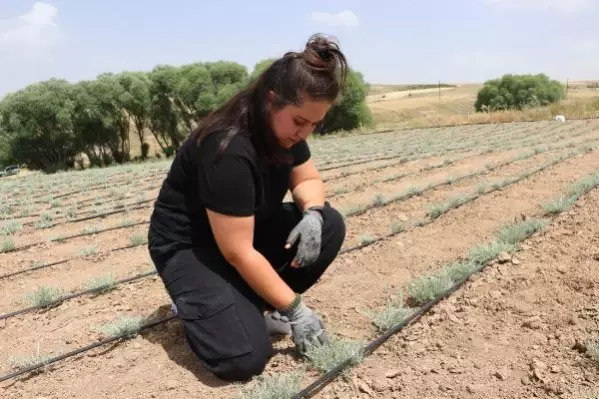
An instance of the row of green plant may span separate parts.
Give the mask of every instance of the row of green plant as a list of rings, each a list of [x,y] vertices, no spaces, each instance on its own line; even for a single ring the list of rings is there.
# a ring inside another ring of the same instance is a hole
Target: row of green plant
[[[329,198],[335,197],[339,195],[370,187],[374,183],[383,183],[395,180],[445,166],[448,166],[455,163],[474,156],[483,154],[489,151],[485,149],[480,149],[476,155],[469,154],[451,159],[447,159],[437,164],[422,168],[415,172],[411,173],[399,173],[391,176],[378,178],[374,180],[362,183],[359,185],[351,188],[347,187],[339,187],[334,189],[332,194]],[[506,151],[517,148],[523,149],[532,145],[536,145],[548,140],[548,137],[543,137],[538,139],[530,141],[526,140],[522,141],[507,140],[503,143],[494,148]],[[360,171],[350,173],[346,172],[339,176],[339,178],[368,171],[378,171],[401,164],[405,161],[400,160],[387,164],[368,168],[364,168]],[[538,154],[546,151],[550,149],[563,148],[573,144],[564,144],[559,146],[552,145],[534,148],[534,152]],[[571,139],[585,134],[593,129],[582,129],[577,133],[570,136]],[[523,160],[528,156],[527,153],[522,153],[520,156]],[[333,180],[337,177],[335,176],[327,180]]]
[[[3,200],[18,200],[26,195],[38,200],[47,202],[53,199],[71,195],[89,190],[95,187],[109,187],[123,179],[127,181],[135,181],[154,174],[167,173],[172,160],[156,161],[152,159],[140,164],[130,164],[116,165],[109,168],[81,170],[47,174],[37,171],[29,171],[18,176],[14,179],[4,179],[0,188]]]
[[[486,126],[468,126],[461,129],[453,128],[440,130],[420,131],[412,133],[405,132],[387,133],[375,139],[368,135],[353,137],[351,141],[335,146],[332,142],[327,142],[320,145],[311,145],[318,153],[319,159],[327,157],[323,153],[334,153],[338,152],[345,155],[345,159],[338,155],[328,162],[324,161],[321,164],[336,163],[326,167],[319,167],[320,172],[341,167],[348,166],[356,161],[361,162],[366,162],[369,154],[379,159],[385,156],[397,154],[398,148],[405,156],[416,154],[423,150],[430,150],[431,147],[448,148],[448,144],[454,144],[456,135],[462,137],[468,142],[472,142],[473,147],[480,143],[480,138],[490,136],[495,140],[499,137],[504,136],[505,131],[509,135],[515,135],[522,131],[529,130],[532,126],[504,127],[497,127],[495,132],[489,132],[490,128]],[[380,149],[384,149],[385,154],[381,155]],[[359,150],[360,155],[356,154],[355,149]],[[347,166],[341,163],[347,161]],[[458,145],[463,146],[463,141]],[[336,151],[330,149],[336,147]]]
[[[387,233],[376,237],[370,233],[365,233],[359,237],[359,243],[358,247],[362,247],[413,229],[423,227],[433,222],[441,216],[468,203],[472,202],[484,195],[500,190],[517,183],[534,175],[558,163],[571,158],[588,149],[574,151],[547,162],[540,166],[527,171],[525,171],[514,177],[501,180],[491,184],[478,184],[474,192],[465,195],[463,194],[452,197],[445,201],[440,203],[428,204],[427,218],[416,220],[408,226],[403,222],[396,221],[391,223],[391,230]],[[412,190],[405,193],[408,198],[412,196],[420,195],[418,191]]]
[[[518,161],[524,160],[549,151],[558,150],[575,146],[569,143],[564,145],[547,146],[541,149],[540,148],[533,151],[518,154],[512,158],[492,164],[490,163],[478,170],[466,173],[458,177],[451,176],[442,181],[431,183],[424,187],[412,186],[394,195],[385,196],[381,194],[375,194],[370,202],[366,203],[352,205],[341,211],[345,217],[356,216],[360,215],[372,209],[382,207],[396,202],[400,202],[415,196],[420,196],[426,192],[445,185],[451,185],[466,179],[479,176]],[[516,182],[533,174],[540,172],[546,168],[582,152],[590,151],[593,148],[591,144],[597,142],[597,139],[588,139],[579,144],[578,149],[572,151],[565,155],[559,157],[529,171],[524,172],[519,176],[496,183],[493,188],[497,189]],[[477,192],[488,192],[487,188],[481,189],[482,186],[477,188]]]

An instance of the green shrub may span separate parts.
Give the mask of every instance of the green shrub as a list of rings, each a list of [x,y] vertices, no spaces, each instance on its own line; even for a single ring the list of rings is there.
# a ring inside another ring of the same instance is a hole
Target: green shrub
[[[533,74],[518,75],[506,74],[502,78],[489,80],[485,82],[484,86],[478,93],[477,99],[475,103],[475,110],[478,112],[489,110],[500,110],[517,109],[519,110],[532,107],[545,106],[555,103],[564,98],[565,94],[564,88],[560,82],[550,79],[544,74],[531,75]]]

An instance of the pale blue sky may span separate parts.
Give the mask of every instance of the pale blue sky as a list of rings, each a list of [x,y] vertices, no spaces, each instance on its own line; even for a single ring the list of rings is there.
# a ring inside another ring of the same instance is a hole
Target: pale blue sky
[[[266,57],[277,56],[290,49],[300,50],[311,33],[322,32],[336,36],[352,67],[364,73],[366,79],[372,83],[461,82],[481,81],[507,73],[546,73],[557,79],[599,79],[599,0],[357,0],[299,1],[265,0],[253,2],[229,0],[206,1],[178,0],[167,1],[149,0],[50,0],[37,2],[29,0],[0,0],[0,96],[34,82],[52,77],[60,77],[72,81],[91,78],[104,71],[147,70],[160,63],[179,65],[192,62],[224,59],[238,61],[251,69],[256,62]]]

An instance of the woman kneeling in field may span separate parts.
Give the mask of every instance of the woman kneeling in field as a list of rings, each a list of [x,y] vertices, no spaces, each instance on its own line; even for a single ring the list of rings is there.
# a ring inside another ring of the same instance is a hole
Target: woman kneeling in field
[[[316,168],[306,139],[323,119],[337,98],[346,79],[347,67],[346,59],[336,44],[320,36],[313,36],[302,52],[290,52],[278,59],[250,85],[204,119],[177,152],[154,207],[148,235],[150,255],[183,324],[186,340],[197,357],[216,375],[225,380],[246,380],[262,372],[273,352],[270,335],[283,333],[291,334],[299,354],[304,352],[307,341],[325,344],[329,341],[320,317],[303,302],[301,295],[314,285],[338,254],[345,237],[345,226],[341,215],[325,201],[323,183]],[[294,202],[283,202],[287,190],[291,191]]]

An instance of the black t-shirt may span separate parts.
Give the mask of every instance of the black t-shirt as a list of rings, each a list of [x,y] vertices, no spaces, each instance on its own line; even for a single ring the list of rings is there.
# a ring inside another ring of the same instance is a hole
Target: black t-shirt
[[[307,162],[311,155],[307,142],[302,141],[293,146],[289,151],[293,158],[292,164],[260,166],[257,153],[249,137],[241,134],[235,135],[222,153],[218,154],[220,142],[227,132],[218,132],[210,133],[198,147],[195,135],[190,135],[177,152],[159,193],[151,219],[150,229],[161,243],[168,246],[169,250],[193,246],[215,248],[215,242],[206,212],[206,208],[222,214],[238,216],[254,216],[256,229],[266,222],[272,212],[280,206],[289,188],[291,167]]]

